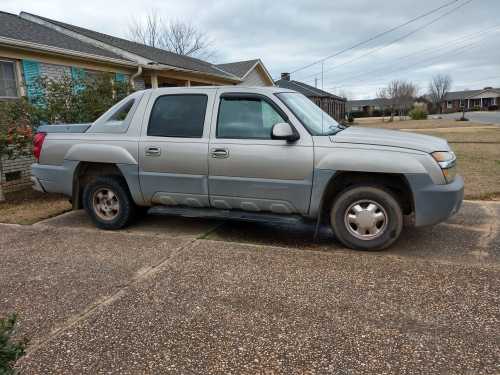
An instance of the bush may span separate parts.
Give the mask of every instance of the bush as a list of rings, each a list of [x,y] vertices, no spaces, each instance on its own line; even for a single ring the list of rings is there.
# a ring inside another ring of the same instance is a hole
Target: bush
[[[347,119],[348,123],[352,123],[354,122],[354,118],[352,114],[350,112]]]
[[[425,110],[423,108],[415,106],[409,113],[410,118],[414,120],[423,120],[427,119],[427,114]]]
[[[39,94],[37,97],[31,98],[31,102],[37,109],[37,119],[39,122],[52,124],[63,123],[86,123],[94,121],[108,109],[117,102],[124,98],[132,91],[130,85],[126,82],[117,82],[113,80],[113,76],[109,74],[102,74],[96,77],[90,77],[82,79],[74,79],[68,75],[56,80],[41,78],[36,82],[36,90]]]
[[[0,375],[10,375],[17,374],[13,367],[16,361],[25,354],[26,340],[22,340],[17,342],[12,342],[12,337],[15,331],[16,319],[16,315],[14,314],[9,317],[4,319],[0,319]]]

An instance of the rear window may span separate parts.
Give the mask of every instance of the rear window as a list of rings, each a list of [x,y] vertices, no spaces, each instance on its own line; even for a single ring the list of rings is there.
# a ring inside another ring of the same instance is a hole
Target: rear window
[[[108,120],[110,122],[120,121],[124,121],[132,108],[135,102],[135,99],[131,99],[123,104]]]
[[[159,97],[153,106],[149,122],[147,134],[149,136],[192,138],[202,138],[207,104],[207,95],[190,94],[188,95],[167,95]]]

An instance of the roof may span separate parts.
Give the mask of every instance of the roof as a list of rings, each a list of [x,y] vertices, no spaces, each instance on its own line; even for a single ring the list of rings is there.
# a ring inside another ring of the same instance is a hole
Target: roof
[[[357,106],[361,107],[368,106],[375,106],[386,105],[390,105],[390,101],[389,99],[379,98],[374,98],[376,99],[356,100],[351,100],[347,102],[348,107]]]
[[[444,100],[457,100],[466,98],[477,95],[485,91],[491,90],[492,91],[496,91],[494,92],[500,93],[500,88],[482,88],[484,89],[474,90],[467,90],[461,91],[449,92],[445,95]]]
[[[61,28],[77,33],[84,36],[112,46],[142,57],[157,63],[163,64],[183,69],[216,75],[231,79],[238,79],[237,77],[208,62],[191,57],[177,54],[172,52],[116,37],[58,21],[32,14],[23,12],[23,13],[54,25]]]
[[[38,24],[22,18],[20,16],[0,11],[0,37],[12,39],[25,42],[40,44],[40,45],[57,47],[62,49],[122,60],[127,60],[122,57],[110,51],[97,47],[74,38],[53,30],[48,27]]]
[[[280,79],[274,83],[279,87],[294,90],[303,94],[308,97],[329,97],[344,101],[346,100],[338,96],[317,88],[306,84],[302,82],[291,80]]]
[[[236,62],[221,64],[216,65],[227,72],[231,73],[240,78],[243,78],[248,72],[250,70],[261,60],[258,59],[254,59],[252,60],[240,61]]]

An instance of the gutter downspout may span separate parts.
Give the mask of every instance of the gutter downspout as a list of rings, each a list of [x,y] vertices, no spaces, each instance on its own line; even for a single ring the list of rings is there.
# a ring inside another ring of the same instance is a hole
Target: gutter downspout
[[[134,90],[135,90],[135,78],[139,77],[142,73],[142,65],[139,65],[138,68],[137,72],[132,75],[130,79],[131,85]]]

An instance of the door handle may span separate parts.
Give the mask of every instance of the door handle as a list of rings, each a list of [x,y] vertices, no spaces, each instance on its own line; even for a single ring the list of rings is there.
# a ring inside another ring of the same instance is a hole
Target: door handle
[[[151,146],[146,148],[145,153],[146,156],[160,156],[161,154],[161,148],[156,146]]]
[[[211,154],[212,158],[228,158],[229,156],[229,152],[227,149],[221,148],[216,148],[211,150]]]

